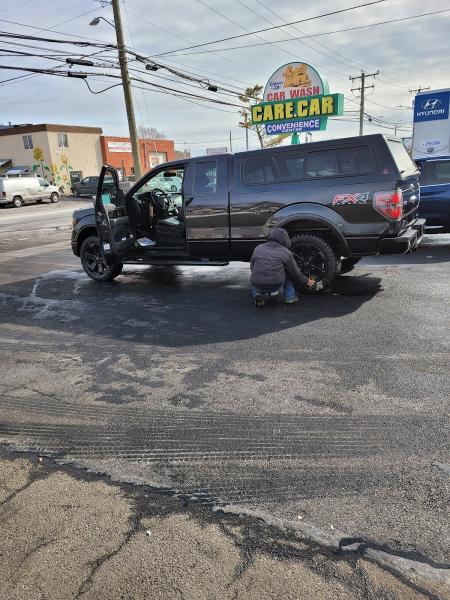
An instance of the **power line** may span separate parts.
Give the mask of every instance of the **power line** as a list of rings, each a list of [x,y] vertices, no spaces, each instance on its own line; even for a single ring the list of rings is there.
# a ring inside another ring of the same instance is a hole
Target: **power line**
[[[158,25],[146,18],[136,14],[129,10],[128,9],[128,13],[141,21],[148,23],[154,27],[163,31],[174,37],[183,41],[190,44],[193,42],[181,36]],[[265,75],[265,74],[254,69],[245,64],[240,63],[233,60],[229,58],[221,57],[216,57],[220,60],[234,65],[242,68],[243,67],[259,75]],[[250,84],[246,83],[247,87]]]
[[[272,25],[276,25],[273,21],[256,12],[241,0],[234,0],[239,4],[245,8],[253,14],[255,14],[263,20],[268,23]],[[293,58],[292,53],[279,46],[276,42],[270,41],[263,37],[259,35],[257,37],[272,45],[274,47],[281,52],[289,56],[289,58]],[[324,68],[322,66],[318,65],[323,71],[328,72],[335,74],[339,76],[345,76],[344,73],[336,71],[328,67]],[[318,50],[311,45],[304,42],[306,46],[319,53],[329,59],[331,55],[326,55],[325,53]],[[228,20],[235,23],[229,19],[224,15],[215,10],[213,11]],[[286,31],[286,34],[292,38],[296,37]],[[206,6],[208,6],[201,0],[197,0]],[[249,31],[246,27],[239,26],[247,31]],[[337,62],[343,62],[338,60]],[[332,57],[335,61],[334,57]]]
[[[117,46],[113,44],[105,44],[104,42],[100,43],[83,41],[83,40],[76,36],[77,40],[72,40],[52,38],[48,38],[37,36],[7,32],[0,31],[0,37],[16,39],[28,40],[35,41],[41,41],[60,44],[66,44],[79,46],[84,47],[97,47],[104,48],[117,49]]]
[[[71,77],[81,79],[85,79],[91,76],[99,76],[118,79],[122,79],[120,75],[116,75],[109,73],[100,73],[73,71],[57,71],[53,69],[22,67],[0,64],[0,69],[24,71],[35,74],[43,74],[64,77]],[[183,96],[189,99],[193,98],[208,102],[231,107],[244,108],[241,104],[234,103],[216,98],[213,98],[185,91],[181,91],[175,88],[165,86],[136,77],[130,77],[131,81],[141,83],[156,88],[165,92],[169,91],[177,95]]]
[[[409,91],[411,94],[415,93],[419,93],[422,91],[430,90],[430,86],[425,87],[419,86],[418,88],[414,89],[409,89]]]
[[[351,59],[348,58],[336,51],[330,49],[324,44],[311,38],[307,35],[295,25],[290,26],[296,31],[312,41],[313,43],[319,45],[327,51],[320,50],[310,44],[303,42],[308,47],[328,58],[330,58],[342,64],[348,64],[352,63],[360,66],[364,66]],[[286,24],[289,22],[278,13],[271,8],[267,6],[260,0],[255,0],[258,4],[271,13]],[[245,4],[242,0],[234,0],[242,5],[247,7],[249,11],[253,10]],[[345,62],[334,57],[333,55],[339,56],[345,60]],[[286,32],[290,38],[295,40],[295,36]],[[264,19],[273,24],[275,24],[268,19]],[[262,17],[262,15],[258,15]]]
[[[235,21],[207,4],[202,0],[196,0],[201,4],[213,12],[229,22],[243,30],[249,33],[253,33],[248,28]],[[258,38],[271,45],[281,52],[285,54],[285,50],[277,47],[276,43],[270,41],[259,35],[255,34]],[[248,8],[246,5],[240,2],[242,6]],[[235,0],[238,1],[240,0]]]
[[[19,4],[12,5],[6,8],[1,10],[0,13],[1,14],[10,10],[19,8],[23,6],[24,5],[29,4],[36,1],[37,0],[25,0]]]
[[[307,22],[314,20],[347,12],[372,5],[379,4],[387,0],[373,0],[359,5],[358,5],[324,13],[303,19],[284,24],[273,26],[250,32],[238,35],[228,37],[213,41],[195,45],[177,50],[169,51],[153,55],[157,57],[195,48],[202,47],[222,42],[258,34],[277,29],[283,28],[289,25],[297,24]]]
[[[94,12],[94,8],[93,10],[85,12],[80,15],[77,15],[54,25],[49,28],[41,28],[27,25],[13,21],[9,21],[4,19],[0,19],[1,22],[7,22],[5,23],[15,24],[25,28],[32,29],[34,33],[34,31],[49,31],[53,33],[60,33],[55,30],[54,32],[55,28],[62,24],[69,22],[87,14]],[[15,78],[11,78],[8,80],[0,82],[3,86],[6,82],[6,85],[11,85],[22,82],[22,81],[27,78],[33,77],[37,74],[28,74]],[[71,37],[75,37],[71,34],[65,34]],[[7,31],[3,33],[7,36]]]
[[[34,41],[55,42],[59,44],[79,45],[83,47],[90,46],[99,47],[102,49],[96,52],[87,56],[107,52],[112,49],[118,48],[111,44],[88,44],[84,42],[68,40],[61,40],[44,37],[0,32],[0,38],[4,37],[23,40],[22,39]],[[182,71],[171,66],[151,61],[153,67],[160,69],[165,69],[174,75],[186,81],[197,83],[206,88],[210,86],[209,80],[197,75]],[[77,55],[73,52],[65,52],[56,51],[51,48],[34,47],[26,44],[4,40],[4,43],[16,45],[54,53],[53,55],[37,53],[27,53],[25,52],[17,53],[26,56],[34,56],[52,60],[57,60],[56,56]],[[237,88],[231,89],[224,84],[216,86],[221,92],[237,96],[241,94],[242,90]],[[146,63],[149,59],[131,50],[127,49],[125,50],[141,63]],[[112,67],[117,68],[117,61],[109,58],[102,58],[107,62],[112,63]]]
[[[35,31],[44,31],[48,32],[55,33],[69,37],[74,37],[74,38],[87,40],[91,42],[101,42],[103,41],[95,38],[90,38],[78,35],[71,34],[66,32],[57,31],[52,28],[46,28],[38,27],[31,25],[27,25],[23,23],[4,19],[0,19],[0,22],[2,22],[34,30]],[[60,25],[76,19],[86,14],[89,14],[99,9],[97,8],[86,12],[72,18],[64,21],[52,27],[56,27]]]
[[[236,114],[235,111],[228,110],[219,108],[202,103],[198,101],[195,101],[189,98],[190,103],[200,106],[207,109],[214,110],[231,114]],[[153,93],[157,93],[166,94],[166,92],[164,91],[145,88],[132,84],[132,87],[138,89]],[[175,93],[170,95],[175,98],[180,99],[186,100],[185,96],[180,94]]]
[[[339,33],[357,30],[394,23],[406,21],[449,12],[450,9],[443,9],[441,10],[418,14],[400,18],[381,21],[369,24],[345,28],[324,32],[292,38],[275,40],[276,43],[283,43],[326,36]],[[211,53],[235,50],[259,46],[267,45],[266,41],[255,43],[225,48],[212,49],[176,55],[179,56],[184,56],[200,54]],[[165,54],[169,54],[181,52],[185,49],[164,53]],[[217,42],[210,42],[210,44],[215,43],[219,43]],[[161,54],[153,56],[163,56]]]

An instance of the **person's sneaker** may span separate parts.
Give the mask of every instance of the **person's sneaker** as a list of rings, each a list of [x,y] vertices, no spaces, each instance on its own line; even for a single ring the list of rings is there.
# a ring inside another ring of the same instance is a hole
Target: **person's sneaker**
[[[255,307],[260,307],[265,305],[265,299],[263,294],[259,294],[254,297],[254,303]]]
[[[317,292],[320,291],[324,289],[324,286],[322,281],[316,281],[314,284],[312,289]]]
[[[285,298],[285,304],[289,304],[294,303],[298,301],[298,297],[296,296],[292,296],[294,297]]]

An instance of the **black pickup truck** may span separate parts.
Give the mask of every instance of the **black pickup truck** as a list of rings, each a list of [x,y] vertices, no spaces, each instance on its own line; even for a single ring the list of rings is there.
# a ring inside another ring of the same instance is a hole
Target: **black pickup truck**
[[[225,265],[232,261],[248,261],[256,245],[263,241],[272,227],[284,227],[291,237],[292,249],[303,272],[326,285],[335,277],[350,270],[362,256],[391,253],[404,253],[416,249],[422,236],[426,220],[417,218],[419,202],[418,170],[400,140],[378,134],[230,154],[194,158],[162,164],[143,176],[125,195],[120,188],[117,173],[112,167],[103,166],[94,206],[73,212],[72,251],[80,257],[84,270],[93,280],[108,281],[119,275],[124,264],[173,265]],[[170,192],[160,184],[166,176],[181,182],[176,191]]]

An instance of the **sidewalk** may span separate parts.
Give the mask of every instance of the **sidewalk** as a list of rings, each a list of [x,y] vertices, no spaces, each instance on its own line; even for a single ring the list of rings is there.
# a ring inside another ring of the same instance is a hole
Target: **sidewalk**
[[[29,456],[22,458],[4,451],[0,457],[0,593],[1,600],[86,598],[130,599],[239,600],[292,599],[299,600],[350,600],[359,598],[416,600],[428,598],[450,598],[441,584],[416,578],[414,582],[399,578],[358,554],[337,555],[326,548],[297,539],[291,534],[266,525],[258,520],[220,514],[198,504],[189,504],[169,496],[158,495],[146,488],[111,484],[107,479],[57,466],[53,461]]]

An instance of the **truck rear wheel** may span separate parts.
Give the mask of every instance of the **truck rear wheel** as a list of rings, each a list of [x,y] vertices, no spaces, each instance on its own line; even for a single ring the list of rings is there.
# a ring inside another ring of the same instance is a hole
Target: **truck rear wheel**
[[[12,204],[14,207],[19,208],[23,205],[23,201],[21,197],[19,196],[15,196],[13,199]]]
[[[108,265],[105,260],[101,247],[100,240],[97,236],[89,236],[82,243],[80,251],[80,259],[84,270],[89,277],[96,281],[105,282],[110,281],[116,277],[121,273],[123,266],[122,262],[112,265]]]
[[[300,269],[306,276],[322,283],[324,288],[328,286],[332,281],[340,272],[340,260],[336,255],[333,249],[327,241],[316,235],[307,233],[295,235],[291,238],[291,249],[298,265]],[[305,290],[309,289],[305,285]]]

